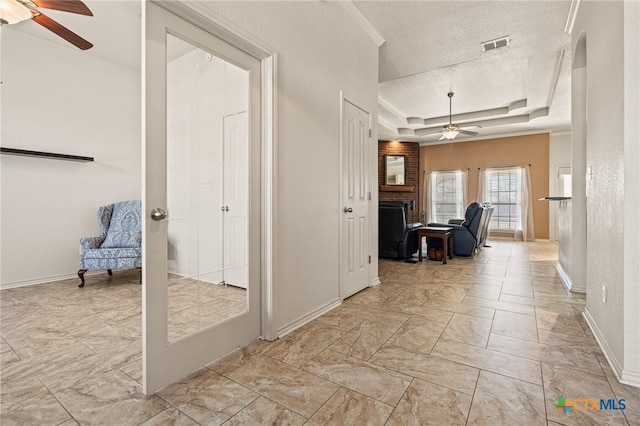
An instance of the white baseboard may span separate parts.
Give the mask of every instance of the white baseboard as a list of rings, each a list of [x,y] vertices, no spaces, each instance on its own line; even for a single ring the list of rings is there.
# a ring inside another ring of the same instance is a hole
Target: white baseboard
[[[596,341],[604,355],[616,378],[620,383],[621,379],[622,366],[613,353],[597,324],[587,308],[585,308],[582,314],[594,336]]]
[[[23,287],[42,284],[72,279],[78,279],[78,283],[80,283],[80,279],[76,273],[72,274],[64,274],[34,279],[4,283],[0,283],[0,290]],[[106,273],[106,271],[88,271],[85,275],[85,277],[96,275],[100,273]]]
[[[284,326],[279,328],[277,331],[278,338],[281,338],[304,325],[326,313],[335,308],[341,305],[342,301],[340,299],[336,299],[318,308],[313,311],[298,318],[292,322]]]
[[[560,263],[556,263],[555,268],[559,275],[563,285],[567,291],[571,292],[572,290],[572,283],[570,278],[566,273]]]
[[[377,277],[370,282],[370,287],[373,287],[378,285],[381,284],[380,278],[378,277]]]

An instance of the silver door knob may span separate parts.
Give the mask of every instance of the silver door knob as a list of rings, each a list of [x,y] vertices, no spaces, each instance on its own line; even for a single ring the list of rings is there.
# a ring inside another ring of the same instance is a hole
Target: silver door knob
[[[151,212],[150,216],[152,220],[159,221],[165,219],[168,215],[166,211],[160,208],[154,208]]]
[[[353,209],[350,207],[344,207],[344,211],[345,213],[349,213],[353,212]]]

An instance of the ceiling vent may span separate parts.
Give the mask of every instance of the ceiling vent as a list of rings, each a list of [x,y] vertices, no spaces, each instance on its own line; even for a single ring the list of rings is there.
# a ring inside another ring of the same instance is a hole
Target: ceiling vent
[[[482,47],[482,51],[485,52],[496,49],[505,47],[509,45],[509,40],[510,42],[509,36],[505,36],[496,39],[484,42],[481,43]]]

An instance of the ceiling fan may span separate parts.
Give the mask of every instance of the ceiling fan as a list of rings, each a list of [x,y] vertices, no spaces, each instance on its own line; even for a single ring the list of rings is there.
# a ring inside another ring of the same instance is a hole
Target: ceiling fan
[[[461,127],[455,124],[452,124],[452,98],[455,94],[453,92],[449,92],[447,95],[449,98],[450,107],[449,120],[449,124],[443,126],[442,136],[438,140],[445,140],[443,139],[452,140],[460,134],[474,136],[478,135],[479,133],[462,129]]]
[[[5,24],[13,24],[30,19],[54,33],[82,50],[86,50],[92,47],[93,44],[84,39],[59,23],[40,12],[37,8],[42,8],[61,11],[88,16],[94,16],[91,11],[81,0],[0,0],[0,23]]]

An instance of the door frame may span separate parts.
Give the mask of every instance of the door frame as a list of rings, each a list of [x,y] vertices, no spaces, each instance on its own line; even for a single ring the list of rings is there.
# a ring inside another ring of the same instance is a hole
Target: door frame
[[[372,192],[373,184],[374,176],[372,172],[371,159],[373,154],[371,148],[371,142],[373,139],[373,115],[369,109],[362,106],[362,103],[355,101],[342,90],[340,92],[340,151],[339,160],[340,164],[339,185],[338,215],[339,219],[339,237],[338,242],[339,264],[339,297],[342,302],[345,299],[343,289],[344,278],[343,273],[344,268],[343,237],[345,232],[342,213],[344,192],[342,183],[344,178],[343,167],[343,152],[344,142],[343,138],[344,114],[344,102],[347,102],[360,109],[368,115],[368,123],[370,134],[368,141],[370,149],[366,163],[368,168],[367,172],[369,176],[368,193],[367,197],[369,202],[368,212],[369,218],[369,246],[367,247],[371,261],[368,262],[367,270],[368,284],[370,288],[373,284],[371,280],[371,270],[373,263],[373,255],[375,254],[372,249],[373,243],[373,203],[374,196]],[[375,151],[377,159],[377,146]]]
[[[261,338],[274,341],[277,337],[274,321],[274,286],[276,271],[276,235],[276,196],[277,176],[276,171],[277,111],[276,107],[277,79],[277,56],[274,51],[235,25],[218,16],[201,3],[190,3],[179,0],[170,2],[153,0],[146,0],[143,4],[142,59],[144,65],[147,50],[146,45],[146,3],[153,3],[258,59],[261,64],[261,96],[260,177],[261,181],[260,210],[261,214],[260,227],[260,280]],[[142,128],[143,170],[146,170],[145,155],[147,133],[146,126],[146,92],[147,70],[143,69],[141,89],[142,101]],[[148,388],[145,383],[142,390],[147,395],[159,390]],[[145,270],[143,268],[143,294],[147,283]],[[143,321],[146,316],[146,301],[143,295]],[[145,181],[143,172],[142,193],[145,193]],[[149,206],[143,206],[143,212],[147,211]]]

